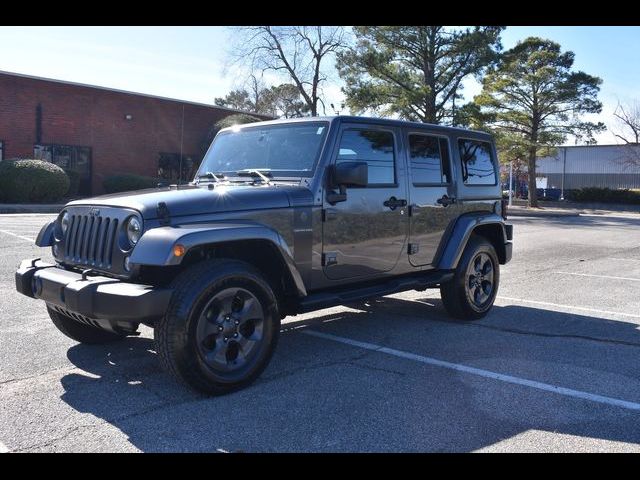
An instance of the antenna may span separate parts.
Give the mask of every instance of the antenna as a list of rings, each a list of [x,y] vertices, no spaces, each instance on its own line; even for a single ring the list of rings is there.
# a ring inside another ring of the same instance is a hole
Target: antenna
[[[184,113],[185,107],[183,103],[182,108],[182,115],[181,132],[180,153],[179,166],[178,183],[177,187],[179,190],[181,183],[182,167],[183,147],[184,125]]]

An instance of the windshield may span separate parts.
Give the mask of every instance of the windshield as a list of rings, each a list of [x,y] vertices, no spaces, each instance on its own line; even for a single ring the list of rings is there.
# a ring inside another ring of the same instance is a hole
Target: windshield
[[[328,128],[328,122],[306,122],[241,128],[237,131],[230,130],[218,135],[205,156],[197,174],[202,176],[208,172],[217,173],[235,173],[241,170],[253,169],[270,171],[273,177],[288,176],[307,177],[311,176]]]

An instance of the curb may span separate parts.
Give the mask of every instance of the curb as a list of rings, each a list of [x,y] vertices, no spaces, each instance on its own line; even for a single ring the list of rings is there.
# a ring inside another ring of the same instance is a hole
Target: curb
[[[64,204],[0,204],[0,214],[41,213],[59,213],[64,208]]]
[[[515,209],[512,207],[507,210],[507,216],[510,217],[576,217],[580,216],[580,212],[578,211],[561,212],[557,211],[533,210],[525,210]]]

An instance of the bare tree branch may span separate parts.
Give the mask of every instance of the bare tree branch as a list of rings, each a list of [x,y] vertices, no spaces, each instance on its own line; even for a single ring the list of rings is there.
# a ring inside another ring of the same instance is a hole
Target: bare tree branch
[[[251,26],[238,28],[237,42],[232,47],[229,54],[234,63],[248,67],[253,74],[257,71],[262,73],[270,71],[285,77],[285,82],[294,84],[312,116],[318,116],[318,106],[323,103],[321,97],[321,85],[328,77],[323,73],[328,59],[347,46],[343,27],[308,26]]]

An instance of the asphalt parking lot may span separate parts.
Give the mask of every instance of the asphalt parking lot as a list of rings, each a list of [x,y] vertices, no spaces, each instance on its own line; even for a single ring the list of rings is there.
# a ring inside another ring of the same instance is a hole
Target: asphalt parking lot
[[[40,256],[51,261],[50,252],[32,245],[39,228],[51,215],[0,215],[0,451],[218,451],[393,451],[420,452],[519,451],[640,452],[640,214],[621,216],[590,216],[547,218],[513,217],[515,243],[512,262],[502,269],[499,295],[492,313],[480,322],[460,324],[447,320],[437,290],[404,293],[360,304],[334,308],[285,319],[276,355],[262,377],[252,387],[224,397],[206,398],[184,389],[159,369],[150,329],[144,328],[141,336],[106,346],[91,347],[77,344],[57,331],[47,316],[43,303],[16,294],[13,274],[21,258]]]

